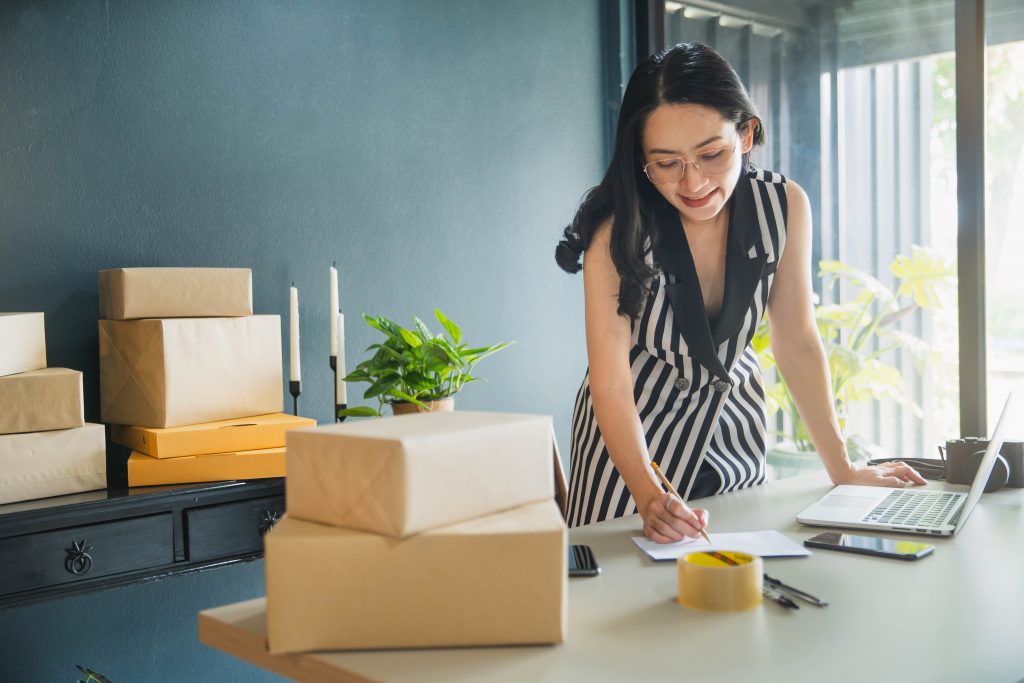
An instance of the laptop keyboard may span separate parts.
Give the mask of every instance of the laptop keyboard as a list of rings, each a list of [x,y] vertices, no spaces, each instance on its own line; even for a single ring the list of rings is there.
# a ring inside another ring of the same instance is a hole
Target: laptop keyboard
[[[897,525],[922,527],[926,528],[942,526],[950,511],[960,502],[962,497],[950,492],[938,492],[897,490],[892,492],[865,516],[861,521]]]

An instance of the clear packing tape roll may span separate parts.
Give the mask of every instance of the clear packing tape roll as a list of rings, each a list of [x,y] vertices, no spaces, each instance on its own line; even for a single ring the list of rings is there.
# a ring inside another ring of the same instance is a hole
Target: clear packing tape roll
[[[763,572],[763,562],[761,557],[740,552],[723,550],[691,553],[677,560],[678,576],[678,603],[686,607],[711,611],[740,611],[750,609],[762,604]]]

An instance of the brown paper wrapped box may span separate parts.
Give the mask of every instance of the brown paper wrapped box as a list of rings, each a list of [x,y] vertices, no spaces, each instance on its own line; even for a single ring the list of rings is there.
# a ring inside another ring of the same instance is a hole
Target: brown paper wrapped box
[[[82,428],[7,435],[0,436],[0,504],[106,488],[106,460],[105,431],[103,425],[87,423]]]
[[[116,425],[111,426],[111,441],[156,458],[167,458],[285,447],[285,433],[291,429],[314,427],[317,422],[310,418],[279,413],[269,414],[169,428],[156,428]]]
[[[82,372],[61,368],[48,368],[0,377],[0,434],[7,434],[76,428],[84,426]]]
[[[109,423],[164,428],[278,412],[283,409],[280,318],[276,314],[234,318],[151,319],[127,321],[99,320],[101,421]]]
[[[246,268],[125,268],[99,271],[100,318],[118,320],[148,318],[178,318],[247,316],[252,314],[251,270]]]
[[[562,517],[554,501],[547,501],[425,532],[402,540],[298,520],[289,513],[270,531],[265,540],[268,640],[271,653],[324,650],[561,643],[565,640],[567,620],[567,535]]]
[[[294,518],[398,537],[554,497],[551,418],[547,416],[458,411],[418,414],[292,431],[287,436],[289,475],[286,484],[288,511]]]
[[[286,461],[284,447],[237,452],[159,459],[137,452],[131,454],[127,464],[128,486],[144,486],[183,483],[253,479],[285,476]]]
[[[0,376],[46,368],[46,354],[44,320],[44,314],[40,312],[30,313],[0,313]]]

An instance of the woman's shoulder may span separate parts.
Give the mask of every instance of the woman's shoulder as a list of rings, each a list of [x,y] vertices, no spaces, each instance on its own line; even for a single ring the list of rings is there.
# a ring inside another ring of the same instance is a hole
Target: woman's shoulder
[[[792,180],[788,180],[785,176],[778,172],[751,166],[747,172],[747,177],[752,178],[760,182],[778,185],[785,185],[793,182]]]
[[[775,171],[751,167],[748,173],[748,177],[753,178],[758,181],[766,184],[779,185],[784,186],[786,198],[790,202],[804,202],[808,201],[807,194],[800,184],[794,180],[786,177],[782,174]]]

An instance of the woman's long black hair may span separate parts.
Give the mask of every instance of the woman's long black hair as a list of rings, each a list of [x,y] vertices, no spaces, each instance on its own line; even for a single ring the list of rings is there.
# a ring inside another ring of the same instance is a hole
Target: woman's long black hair
[[[637,318],[648,282],[657,274],[645,261],[646,252],[657,238],[652,217],[655,207],[665,200],[649,182],[643,172],[642,134],[648,117],[659,105],[689,103],[703,105],[715,110],[726,120],[734,122],[741,134],[752,124],[754,145],[763,144],[765,136],[755,107],[736,73],[724,58],[713,49],[701,43],[683,43],[665,49],[642,62],[633,72],[626,89],[620,111],[612,159],[601,183],[586,194],[571,224],[564,231],[564,238],[556,248],[556,261],[563,270],[574,274],[581,269],[580,256],[588,248],[597,229],[607,218],[612,217],[611,257],[621,279],[618,314]]]

